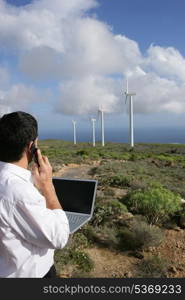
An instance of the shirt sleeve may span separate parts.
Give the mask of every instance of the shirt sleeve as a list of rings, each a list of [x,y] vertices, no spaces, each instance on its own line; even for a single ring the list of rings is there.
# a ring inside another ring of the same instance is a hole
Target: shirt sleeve
[[[52,210],[47,208],[41,202],[45,201],[44,197],[40,194],[40,199],[36,199],[27,192],[25,191],[23,197],[21,194],[21,200],[16,201],[12,213],[11,220],[11,224],[14,231],[23,239],[33,244],[38,247],[45,248],[55,249],[59,249],[63,248],[66,244],[68,240],[69,234],[69,225],[67,217],[65,213],[62,209],[56,209]]]

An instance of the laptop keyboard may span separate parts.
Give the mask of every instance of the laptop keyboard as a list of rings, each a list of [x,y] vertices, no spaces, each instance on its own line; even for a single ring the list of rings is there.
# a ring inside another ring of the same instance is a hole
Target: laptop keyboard
[[[66,213],[69,223],[78,224],[78,223],[82,223],[87,220],[88,216],[87,215],[85,216],[78,215],[67,213]]]

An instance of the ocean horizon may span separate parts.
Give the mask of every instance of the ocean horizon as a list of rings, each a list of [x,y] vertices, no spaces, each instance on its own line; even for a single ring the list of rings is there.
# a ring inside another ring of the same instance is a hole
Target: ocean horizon
[[[147,128],[141,129],[134,129],[134,137],[135,143],[168,143],[185,144],[185,130],[182,128]],[[129,143],[129,134],[128,129],[110,129],[106,128],[105,131],[105,142]],[[40,132],[39,137],[41,140],[48,139],[58,139],[68,141],[73,141],[73,131],[68,129],[64,130],[64,128],[61,132],[57,131]],[[92,142],[92,131],[82,129],[77,131],[77,142]],[[101,132],[98,130],[96,130],[96,141],[99,142],[101,141]]]

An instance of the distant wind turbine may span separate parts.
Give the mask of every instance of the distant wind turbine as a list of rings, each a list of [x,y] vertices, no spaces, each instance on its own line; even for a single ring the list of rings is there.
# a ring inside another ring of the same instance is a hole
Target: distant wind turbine
[[[104,130],[104,111],[102,107],[100,107],[98,111],[101,115],[101,129],[102,143],[103,148],[105,145]]]
[[[73,124],[73,133],[74,141],[74,145],[76,145],[76,121],[73,120],[72,122]]]
[[[137,93],[130,93],[128,90],[128,78],[126,81],[126,90],[125,94],[126,98],[125,99],[125,103],[126,103],[128,99],[129,103],[129,129],[130,141],[130,145],[133,149],[134,145],[134,133],[133,116],[133,96],[137,95],[135,94]]]
[[[91,118],[93,133],[93,147],[95,147],[95,125],[96,119],[92,118]]]

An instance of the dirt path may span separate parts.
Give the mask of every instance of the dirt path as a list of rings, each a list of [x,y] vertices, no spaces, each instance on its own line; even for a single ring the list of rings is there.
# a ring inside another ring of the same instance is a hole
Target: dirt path
[[[93,277],[106,278],[133,277],[134,272],[136,264],[138,263],[138,259],[137,258],[129,257],[128,255],[107,249],[104,249],[95,247],[93,248],[87,249],[86,251],[95,263],[94,270],[91,271],[90,275]]]
[[[100,163],[100,161],[95,161],[91,163],[93,164],[71,164],[65,165],[60,169],[56,172],[53,173],[54,176],[59,177],[68,178],[85,179],[91,179],[94,177],[91,175],[89,175],[89,171],[94,167],[98,166]]]

